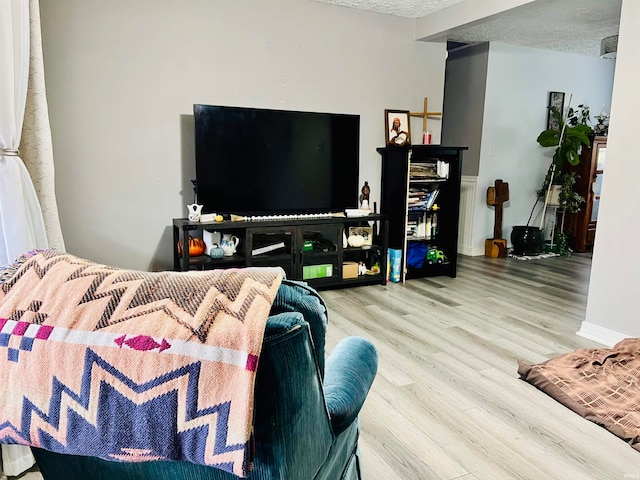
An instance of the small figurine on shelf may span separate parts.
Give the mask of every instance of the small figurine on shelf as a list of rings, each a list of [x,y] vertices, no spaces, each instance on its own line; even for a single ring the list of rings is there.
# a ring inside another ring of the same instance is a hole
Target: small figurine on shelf
[[[216,244],[215,243],[209,251],[209,254],[211,258],[216,259],[222,259],[225,253],[224,249]]]
[[[361,195],[359,196],[361,207],[363,203],[366,199],[368,205],[368,203],[370,195],[370,188],[368,184],[368,181],[365,181],[365,183],[361,190]]]
[[[189,221],[196,222],[200,220],[201,213],[203,206],[195,203],[187,205],[188,212],[189,210],[188,217]]]
[[[366,274],[367,270],[367,268],[364,262],[359,262],[358,267],[358,275],[361,276]]]
[[[361,190],[361,194],[359,198],[360,202],[360,210],[363,215],[367,215],[371,213],[371,209],[369,205],[370,188],[366,180],[365,183]]]

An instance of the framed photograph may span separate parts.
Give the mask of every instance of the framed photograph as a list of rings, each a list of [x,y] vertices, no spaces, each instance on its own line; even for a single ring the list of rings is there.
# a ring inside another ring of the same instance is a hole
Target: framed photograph
[[[411,144],[409,114],[409,110],[385,110],[385,120],[386,142],[386,146],[398,146],[409,145]]]
[[[554,117],[550,108],[552,106],[557,108],[561,115],[564,115],[564,106],[565,92],[549,92],[548,114],[547,125],[547,130],[551,129],[560,130],[560,125],[555,117]]]

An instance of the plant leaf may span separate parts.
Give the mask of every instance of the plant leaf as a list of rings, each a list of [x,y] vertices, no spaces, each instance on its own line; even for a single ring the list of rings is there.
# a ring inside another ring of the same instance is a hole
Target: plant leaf
[[[560,135],[560,131],[556,130],[545,130],[538,136],[537,141],[541,146],[546,147],[557,146],[559,143]]]

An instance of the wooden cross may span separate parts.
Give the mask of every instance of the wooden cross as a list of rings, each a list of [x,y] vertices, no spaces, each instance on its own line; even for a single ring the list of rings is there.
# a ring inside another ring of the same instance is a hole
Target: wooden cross
[[[427,121],[428,117],[441,117],[443,112],[428,112],[428,99],[426,96],[424,99],[424,112],[411,112],[409,116],[418,117],[423,117],[423,132],[427,132]]]

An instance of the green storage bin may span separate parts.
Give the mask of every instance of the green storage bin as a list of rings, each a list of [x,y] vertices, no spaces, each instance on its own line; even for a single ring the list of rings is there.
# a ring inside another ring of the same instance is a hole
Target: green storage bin
[[[332,277],[333,273],[333,264],[320,264],[318,265],[313,265],[303,266],[303,279],[305,280],[323,278],[327,278]]]

